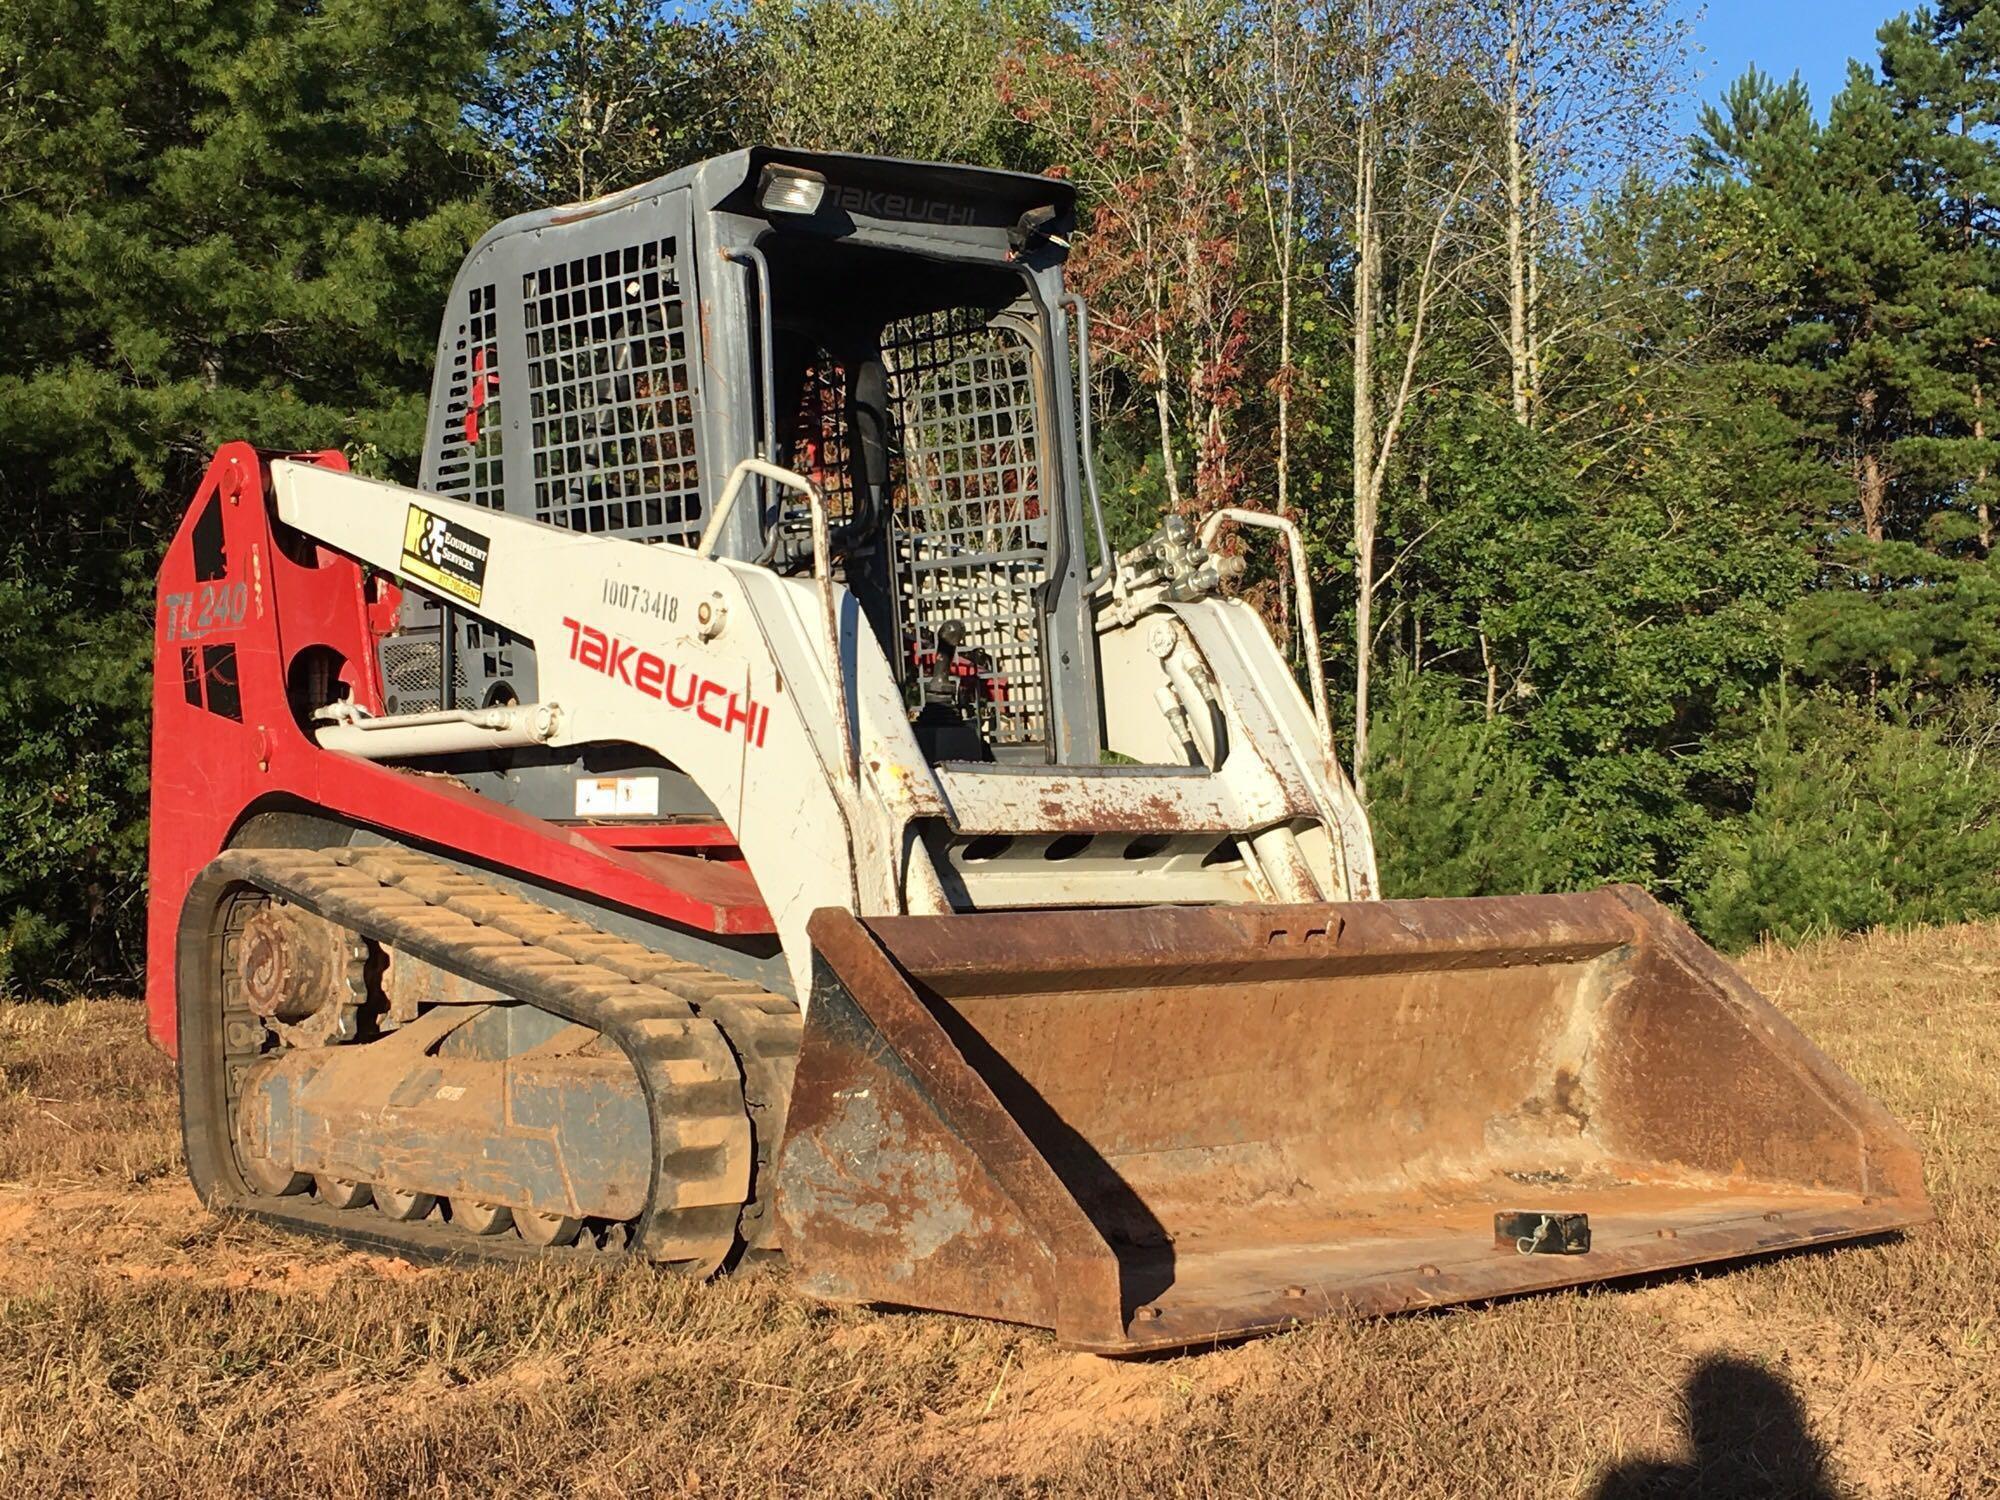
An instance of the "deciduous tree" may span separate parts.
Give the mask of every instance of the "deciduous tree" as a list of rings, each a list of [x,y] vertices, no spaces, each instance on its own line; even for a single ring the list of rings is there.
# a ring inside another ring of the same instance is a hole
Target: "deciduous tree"
[[[743,49],[711,18],[689,19],[679,5],[669,9],[658,0],[512,0],[503,15],[507,29],[498,53],[499,92],[488,126],[513,161],[516,191],[530,203],[580,201],[635,184],[737,145],[749,111],[749,65]]]

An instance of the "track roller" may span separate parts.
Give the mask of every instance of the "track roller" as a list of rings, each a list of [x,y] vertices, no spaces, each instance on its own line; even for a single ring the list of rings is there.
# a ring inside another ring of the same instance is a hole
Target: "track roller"
[[[514,1224],[514,1212],[508,1206],[485,1203],[463,1198],[454,1198],[447,1202],[447,1217],[454,1226],[473,1235],[483,1236],[503,1233]]]
[[[373,1191],[369,1184],[322,1175],[315,1178],[317,1197],[321,1203],[336,1209],[352,1209],[366,1206],[372,1201]]]
[[[314,1182],[308,1175],[294,1171],[288,1166],[265,1157],[246,1152],[239,1157],[239,1165],[246,1179],[257,1192],[272,1197],[289,1197],[305,1192]]]
[[[583,1223],[577,1218],[565,1215],[540,1213],[530,1210],[518,1210],[513,1215],[514,1224],[523,1241],[538,1247],[567,1246],[577,1241]]]
[[[373,1187],[373,1200],[376,1207],[382,1214],[396,1222],[413,1223],[426,1219],[436,1207],[438,1201],[435,1195],[423,1192],[403,1192],[378,1184]]]

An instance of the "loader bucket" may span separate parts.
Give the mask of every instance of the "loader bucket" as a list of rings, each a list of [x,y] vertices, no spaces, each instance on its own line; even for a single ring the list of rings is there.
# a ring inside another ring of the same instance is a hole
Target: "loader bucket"
[[[1917,1150],[1899,1125],[1670,913],[1634,888],[1576,895],[1289,906],[1016,912],[864,920],[830,909],[813,917],[816,977],[777,1176],[783,1246],[807,1290],[832,1299],[926,1307],[1051,1327],[1065,1346],[1116,1354],[1243,1337],[1318,1318],[1435,1307],[1877,1234],[1929,1219]]]

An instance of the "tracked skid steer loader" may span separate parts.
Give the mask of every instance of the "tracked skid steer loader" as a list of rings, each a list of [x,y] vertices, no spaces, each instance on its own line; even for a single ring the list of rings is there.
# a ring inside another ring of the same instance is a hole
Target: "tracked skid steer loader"
[[[940,1309],[1050,1327],[1067,1346],[1116,1353],[1231,1339],[1325,1316],[1432,1307],[1881,1233],[1928,1217],[1917,1154],[1902,1129],[1667,911],[1636,890],[1474,900],[1382,901],[1367,819],[1338,763],[1316,649],[1300,682],[1257,614],[1225,590],[1237,548],[1265,549],[1310,607],[1300,537],[1279,517],[1231,511],[1111,549],[1091,479],[1087,310],[1061,281],[1073,195],[1061,181],[953,167],[761,149],[723,157],[609,198],[504,222],[474,248],[450,293],[417,488],[354,476],[340,455],[219,451],[163,564],[158,595],[149,998],[153,1036],[180,1059],[189,1170],[209,1205],[401,1252],[509,1258],[636,1255],[705,1275],[780,1251],[800,1287],[826,1298]]]

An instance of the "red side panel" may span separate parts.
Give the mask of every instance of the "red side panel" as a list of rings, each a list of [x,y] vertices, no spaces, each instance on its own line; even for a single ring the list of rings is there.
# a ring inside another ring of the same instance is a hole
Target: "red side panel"
[[[774,926],[748,873],[733,864],[672,853],[620,849],[515,811],[437,778],[414,776],[318,748],[294,717],[287,681],[320,680],[301,694],[310,701],[335,679],[366,710],[382,711],[376,640],[395,620],[399,599],[392,584],[369,576],[353,561],[295,536],[279,547],[266,499],[268,474],[256,449],[236,443],[219,450],[160,569],[156,623],[148,955],[148,1025],[155,1042],[171,1052],[175,1044],[174,946],[183,900],[192,881],[249,813],[266,806],[302,806],[707,932],[768,935]],[[344,470],[342,454],[325,451],[310,461]]]

